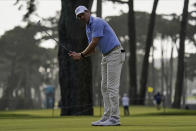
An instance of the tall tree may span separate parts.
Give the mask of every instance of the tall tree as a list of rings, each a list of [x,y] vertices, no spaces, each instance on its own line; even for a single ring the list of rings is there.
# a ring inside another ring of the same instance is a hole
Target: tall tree
[[[129,8],[128,17],[128,27],[129,31],[128,29],[129,39],[130,55],[129,59],[130,69],[129,71],[130,75],[130,86],[129,91],[130,101],[131,99],[130,104],[136,104],[137,102],[137,74],[136,61],[137,63],[136,54],[136,32],[135,21],[134,4],[134,0],[129,0],[128,4]]]
[[[90,58],[85,59],[87,60],[79,61],[74,61],[65,53],[64,49],[60,47],[59,50],[58,54],[59,66],[59,79],[61,90],[61,103],[62,101],[61,115],[92,115],[93,113],[92,88],[91,67],[91,63]],[[71,50],[80,51],[82,51],[87,45],[88,44],[85,32],[85,25],[80,23],[79,22],[76,18],[74,11],[77,6],[79,5],[83,5],[90,9],[92,5],[93,0],[74,0],[76,1],[68,0],[61,0],[62,5],[61,14],[59,22],[59,39],[60,43],[63,43],[63,45]]]
[[[178,63],[177,76],[175,88],[175,94],[173,106],[175,108],[180,108],[181,106],[181,99],[183,88],[184,72],[184,52],[185,42],[186,32],[188,17],[188,8],[189,0],[184,0],[184,6],[183,11],[181,24],[180,37],[180,41],[179,46],[180,44],[178,55]]]
[[[164,49],[162,39],[161,40],[161,89],[160,93],[163,94],[164,90],[165,92],[164,87],[165,87],[164,84],[164,74],[165,72],[164,67],[165,69],[164,62]]]
[[[168,91],[169,89],[168,95],[168,99],[167,104],[168,102],[169,107],[171,107],[172,95],[172,91],[174,90],[172,90],[173,76],[173,71],[174,73],[173,68],[173,62],[174,64],[173,59],[173,52],[174,48],[172,43],[171,53],[170,57],[169,66],[170,67],[169,70],[169,78]]]
[[[101,19],[102,15],[102,0],[97,0],[97,12],[96,13],[97,17],[100,17]]]
[[[152,12],[150,18],[149,26],[148,27],[148,31],[146,44],[145,51],[145,55],[143,60],[142,69],[140,81],[140,89],[139,104],[143,105],[145,100],[146,93],[146,89],[148,74],[149,58],[150,49],[153,44],[153,35],[155,23],[156,14],[156,10],[158,3],[159,0],[154,0]]]

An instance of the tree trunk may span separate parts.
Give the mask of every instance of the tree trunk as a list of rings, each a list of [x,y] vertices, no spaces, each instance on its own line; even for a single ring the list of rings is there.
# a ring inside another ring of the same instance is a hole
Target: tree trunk
[[[129,36],[130,40],[129,39],[130,49],[130,55],[129,60],[130,68],[129,72],[130,76],[130,85],[129,92],[130,100],[130,104],[136,104],[137,102],[137,76],[136,61],[137,61],[136,58],[136,34],[135,23],[134,6],[133,0],[129,0],[128,4],[129,8],[128,17]]]
[[[97,0],[97,13],[96,11],[97,17],[100,17],[101,19],[102,15],[102,0]]]
[[[174,48],[172,44],[171,54],[170,59],[170,69],[169,76],[170,74],[169,79],[170,77],[169,82],[169,88],[168,86],[169,90],[168,99],[168,103],[169,107],[171,107],[172,99],[172,87],[173,83],[172,85],[173,81],[173,48]]]
[[[13,99],[13,94],[15,83],[16,76],[15,72],[16,68],[16,55],[12,58],[11,63],[10,75],[8,76],[7,83],[7,87],[4,89],[2,98],[1,99],[0,104],[1,102],[0,106],[0,110],[3,109],[3,110],[6,109],[13,109],[13,103],[12,105]]]
[[[72,60],[67,54],[67,53],[63,48],[59,47],[58,55],[59,65],[59,79],[61,91],[61,115],[91,115],[93,114],[92,87],[92,79],[91,62],[90,58],[84,59],[86,60],[76,61]],[[85,25],[81,23],[76,19],[75,12],[75,8],[79,5],[84,5],[89,8],[89,11],[92,4],[93,0],[74,0],[76,1],[68,0],[61,0],[62,4],[61,14],[59,22],[59,39],[60,43],[64,45],[67,48],[74,51],[79,52],[86,48],[88,44],[85,31]]]
[[[161,40],[161,91],[160,92],[163,96],[164,90],[164,72],[165,74],[164,67],[164,52],[162,38]]]
[[[154,46],[152,46],[152,86],[154,90],[155,93],[156,89],[155,86],[156,88],[155,83],[155,78],[156,80],[155,75],[155,68],[154,55]]]
[[[140,105],[144,105],[145,98],[146,94],[146,89],[147,89],[146,87],[148,74],[149,58],[150,49],[153,44],[153,36],[154,28],[155,24],[156,12],[157,5],[159,0],[154,0],[153,8],[152,11],[150,19],[150,23],[149,24],[147,38],[145,51],[145,55],[143,61],[141,76],[140,83],[140,90],[139,103]]]
[[[25,72],[24,79],[23,78],[24,84],[23,86],[24,90],[24,97],[25,99],[24,104],[24,108],[27,109],[32,109],[33,107],[33,103],[32,99],[31,88],[29,84],[29,75],[30,75],[28,70],[28,66],[25,66],[25,70],[24,68]]]
[[[169,100],[170,94],[169,96],[170,88],[170,84],[169,80],[171,79],[170,76],[170,69],[172,68],[169,68],[169,64],[166,60],[166,63],[164,63],[164,52],[163,54],[164,50],[162,50],[163,52],[162,51],[163,55],[163,58],[162,56],[163,60],[162,63],[163,61],[163,78],[164,82],[163,83],[165,82],[166,83],[162,85],[165,85],[163,91],[163,93],[161,94],[163,94],[165,99],[164,100],[165,106],[167,106],[168,108],[169,104],[170,98]],[[167,53],[167,49],[168,49],[166,44],[166,55]]]
[[[175,88],[175,94],[173,106],[175,108],[180,108],[181,106],[181,99],[183,88],[184,72],[184,51],[185,41],[186,31],[188,16],[188,8],[189,0],[184,0],[184,7],[182,17],[181,27],[180,36],[180,44],[178,56],[178,61],[177,78]]]

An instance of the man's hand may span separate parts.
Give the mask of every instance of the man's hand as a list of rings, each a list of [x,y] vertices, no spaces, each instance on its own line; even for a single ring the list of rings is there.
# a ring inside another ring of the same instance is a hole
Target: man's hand
[[[81,58],[81,53],[73,52],[75,51],[71,51],[67,54],[72,57],[72,59],[76,60],[80,60],[82,57]]]

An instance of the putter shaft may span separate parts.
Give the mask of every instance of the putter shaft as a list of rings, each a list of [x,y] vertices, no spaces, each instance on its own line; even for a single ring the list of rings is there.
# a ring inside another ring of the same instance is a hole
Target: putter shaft
[[[54,38],[46,31],[44,30],[45,33],[52,39],[56,42],[58,46],[60,46],[66,50],[68,52],[70,52],[70,50],[69,50],[64,46],[61,44]],[[41,25],[40,20],[36,23],[41,27]]]

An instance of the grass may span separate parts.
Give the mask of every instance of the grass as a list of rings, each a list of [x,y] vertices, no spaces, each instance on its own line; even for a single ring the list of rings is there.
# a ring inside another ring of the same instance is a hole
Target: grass
[[[28,110],[6,111],[0,111],[0,131],[158,131],[196,131],[196,111],[185,110],[171,109],[166,109],[165,112],[163,110],[157,111],[154,107],[134,106],[130,108],[131,112],[131,116],[127,117],[121,116],[121,120],[122,126],[102,127],[95,127],[91,126],[91,122],[96,120],[100,118],[99,108],[97,107],[94,108],[94,116],[71,116],[59,117],[60,110],[56,109],[53,113],[52,110]],[[120,112],[123,112],[122,107]]]

